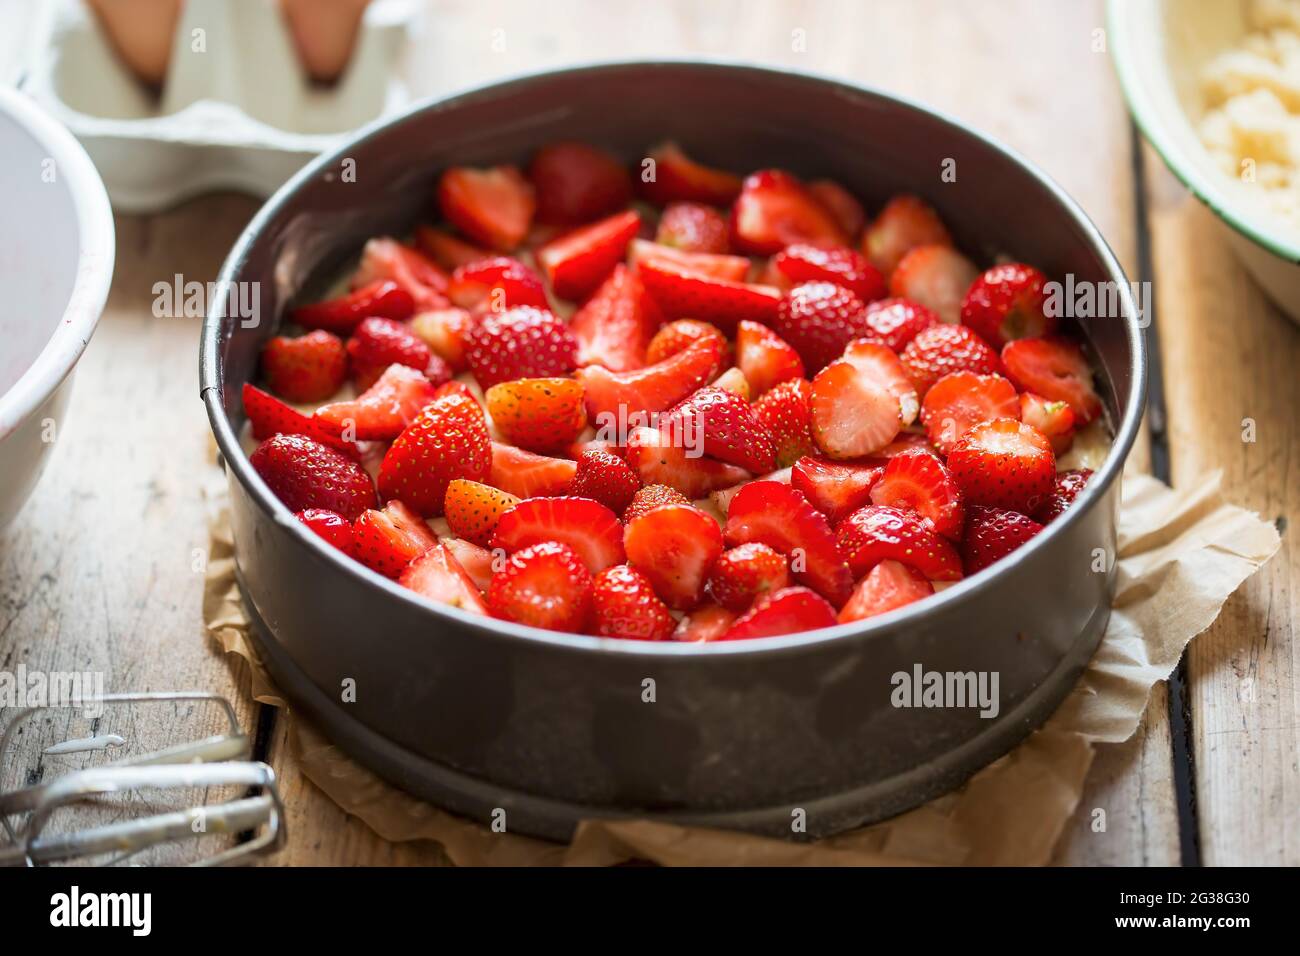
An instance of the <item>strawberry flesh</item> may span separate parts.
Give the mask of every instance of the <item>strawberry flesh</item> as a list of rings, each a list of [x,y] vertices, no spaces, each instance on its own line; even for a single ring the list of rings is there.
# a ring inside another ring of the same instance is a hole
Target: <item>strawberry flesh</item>
[[[353,528],[355,557],[368,567],[390,578],[397,578],[411,561],[437,545],[437,538],[422,519],[400,501],[394,500],[387,503],[382,511],[371,509],[365,511],[356,518]]]
[[[836,528],[837,541],[851,568],[853,576],[860,578],[881,561],[889,559],[897,560],[914,568],[932,581],[956,581],[962,577],[961,559],[952,543],[931,529],[930,525],[915,513],[873,504],[860,509],[849,516]]]
[[[338,298],[295,308],[289,312],[289,320],[307,329],[323,329],[340,334],[349,334],[366,317],[380,317],[399,320],[408,319],[415,311],[415,302],[410,293],[391,280],[378,280]]]
[[[488,615],[488,609],[474,581],[449,548],[444,544],[438,544],[410,562],[401,573],[398,580],[401,585],[432,600],[473,613]]]
[[[566,299],[575,300],[584,297],[600,285],[623,259],[627,246],[639,231],[641,220],[637,211],[627,211],[578,229],[550,242],[538,251],[537,260],[556,295]]]
[[[718,640],[738,640],[777,636],[814,630],[833,626],[837,623],[835,609],[820,595],[805,587],[790,587],[776,592],[762,599],[745,614],[738,618]]]
[[[871,491],[884,473],[884,463],[837,462],[812,456],[803,456],[792,467],[790,483],[792,488],[804,495],[813,506],[825,516],[832,526],[871,501]]]
[[[872,503],[916,512],[937,532],[953,540],[960,540],[963,522],[963,498],[960,490],[942,462],[936,457],[922,450],[914,450],[890,458],[879,481],[873,488],[870,495]]]
[[[629,564],[645,575],[658,595],[669,607],[680,610],[690,609],[701,601],[711,568],[723,550],[722,534],[716,521],[706,513],[690,505],[664,505],[638,516],[626,525],[623,541]]]
[[[930,581],[914,569],[898,561],[884,560],[877,564],[858,584],[851,598],[841,611],[838,618],[840,623],[847,623],[886,613],[934,594],[934,588]]]
[[[797,178],[782,170],[763,170],[747,176],[732,208],[732,243],[738,250],[757,255],[772,255],[791,245],[805,244],[815,246],[846,246],[849,240],[836,219],[807,189]]]
[[[573,317],[569,327],[578,345],[577,365],[581,366],[600,365],[612,372],[627,372],[644,367],[648,344],[661,319],[658,307],[648,295],[638,275],[620,263]]]
[[[615,514],[599,502],[586,498],[567,496],[561,497],[525,499],[504,513],[499,520],[492,538],[492,547],[510,553],[544,541],[557,541],[568,546],[582,559],[593,574],[624,560],[623,541],[623,528]]]

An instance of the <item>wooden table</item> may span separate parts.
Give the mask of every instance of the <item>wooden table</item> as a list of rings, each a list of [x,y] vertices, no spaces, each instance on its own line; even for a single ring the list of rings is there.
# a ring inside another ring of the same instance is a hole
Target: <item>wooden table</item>
[[[534,68],[592,59],[702,55],[750,60],[836,75],[921,99],[985,130],[1032,158],[1065,187],[1096,221],[1132,277],[1154,281],[1159,364],[1146,438],[1135,453],[1139,464],[1178,484],[1220,468],[1234,500],[1286,528],[1300,517],[1300,374],[1300,331],[1265,300],[1222,243],[1209,214],[1181,188],[1138,137],[1121,101],[1108,53],[1096,51],[1103,19],[1100,3],[1045,0],[874,2],[739,0],[621,4],[582,0],[545,4],[447,0],[430,5],[405,68],[416,90],[431,94]],[[281,772],[293,840],[278,863],[425,863],[444,859],[433,845],[389,845],[340,811],[296,771],[273,714],[248,702],[228,664],[214,654],[202,634],[196,553],[206,545],[205,514],[197,483],[209,457],[209,436],[197,386],[198,319],[156,318],[151,309],[155,281],[210,280],[257,203],[241,196],[210,196],[157,216],[118,216],[118,263],[109,308],[79,369],[73,406],[50,472],[15,525],[0,537],[0,668],[105,669],[112,689],[210,688],[235,698],[244,726],[259,729],[259,750]],[[1060,862],[1074,864],[1300,864],[1300,766],[1297,761],[1300,657],[1294,629],[1300,594],[1300,560],[1293,533],[1284,534],[1282,552],[1228,602],[1218,622],[1193,643],[1171,688],[1158,687],[1139,732],[1126,745],[1101,747],[1082,802],[1058,852]],[[1107,810],[1106,833],[1089,827],[1094,807]],[[1241,440],[1245,418],[1255,420],[1256,442]]]

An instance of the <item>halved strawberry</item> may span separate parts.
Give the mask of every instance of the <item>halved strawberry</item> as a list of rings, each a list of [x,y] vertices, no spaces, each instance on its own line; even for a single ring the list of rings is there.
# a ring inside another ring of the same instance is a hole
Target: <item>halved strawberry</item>
[[[916,247],[935,244],[952,245],[951,237],[935,210],[923,200],[913,195],[898,195],[887,202],[864,236],[862,250],[882,272],[889,276],[908,251]]]
[[[444,513],[452,533],[473,543],[487,547],[490,542],[501,516],[521,501],[517,496],[486,484],[465,479],[455,479],[449,483],[444,500]]]
[[[569,378],[527,378],[500,383],[489,388],[485,394],[486,405],[494,426],[507,441],[529,450],[547,452],[562,450],[573,442],[586,426],[587,419],[581,383]]]
[[[629,564],[645,575],[657,593],[669,607],[681,610],[689,609],[700,602],[712,566],[723,550],[722,534],[716,521],[706,513],[690,505],[663,505],[637,517],[626,525],[623,541]]]
[[[953,544],[937,533],[916,513],[873,504],[864,507],[845,518],[837,527],[836,536],[840,552],[846,557],[855,579],[865,575],[880,561],[894,559],[911,566],[931,580],[954,581],[962,577],[961,560]]]
[[[644,513],[666,504],[691,504],[690,499],[672,487],[662,484],[647,484],[640,488],[634,495],[621,516],[625,524]]]
[[[794,348],[768,327],[756,322],[741,320],[736,329],[736,363],[755,393],[761,395],[780,383],[793,379],[803,379],[805,372],[803,362]]]
[[[709,492],[708,499],[719,514],[726,515],[729,510],[731,502],[748,482],[743,483]],[[790,484],[792,468],[783,468],[758,477],[762,480],[777,482],[783,484]]]
[[[832,461],[812,456],[804,456],[794,463],[791,473],[790,486],[800,492],[819,511],[826,516],[832,526],[871,501],[871,490],[884,474],[885,464]]]
[[[908,252],[898,264],[890,276],[889,291],[892,296],[906,298],[925,306],[937,314],[942,322],[954,324],[960,320],[962,299],[979,274],[973,263],[949,245],[927,245],[917,247]]]
[[[755,414],[773,443],[776,468],[788,467],[815,448],[811,432],[811,384],[801,378],[780,383],[761,396],[753,405]]]
[[[960,307],[961,322],[972,329],[993,345],[1000,347],[1016,339],[1049,335],[1056,329],[1056,318],[1045,311],[1047,277],[1036,268],[1022,263],[1008,263],[995,266],[981,274],[967,290]]]
[[[609,277],[574,315],[569,327],[578,344],[578,366],[600,365],[613,372],[623,372],[641,368],[646,364],[645,355],[649,341],[662,319],[658,307],[648,295],[638,275],[622,265],[617,265]]]
[[[387,503],[382,511],[371,509],[366,510],[355,519],[353,527],[354,556],[368,567],[390,578],[397,578],[411,561],[437,545],[437,538],[424,521],[400,500],[392,500]]]
[[[442,359],[435,355],[426,343],[412,332],[408,325],[389,319],[372,317],[364,320],[358,325],[347,344],[350,373],[360,390],[368,389],[391,364],[405,365],[422,372],[436,385],[451,379],[451,369]]]
[[[569,300],[579,300],[600,285],[623,258],[628,245],[637,234],[641,223],[640,215],[635,210],[628,210],[566,234],[544,245],[537,253],[537,260],[556,295]]]
[[[915,450],[890,458],[883,474],[872,490],[870,496],[872,503],[915,512],[925,519],[933,530],[951,539],[960,540],[964,513],[962,493],[944,465],[938,458],[922,450]]]
[[[717,278],[669,263],[660,257],[639,260],[638,271],[646,289],[668,318],[689,317],[712,323],[727,333],[733,331],[740,320],[750,319],[771,325],[782,299],[780,291],[772,287]]]
[[[742,371],[736,367],[732,367],[721,374],[713,383],[714,387],[730,392],[748,403],[752,396],[752,390]]]
[[[751,264],[749,259],[743,256],[687,251],[663,244],[641,239],[633,239],[629,246],[628,263],[633,266],[648,261],[656,261],[664,266],[695,274],[736,282],[743,282],[748,274]]]
[[[1060,516],[1074,501],[1094,474],[1092,470],[1084,468],[1065,471],[1056,476],[1052,491],[1033,513],[1033,517],[1038,521],[1045,524]]]
[[[468,335],[466,358],[480,387],[486,389],[501,382],[522,378],[565,376],[577,366],[577,341],[564,323],[550,312],[530,307],[515,307],[501,313],[486,313]]]
[[[337,549],[348,555],[353,554],[353,531],[351,522],[336,512],[321,508],[310,508],[297,511],[295,517],[320,537]]]
[[[844,246],[851,240],[827,208],[819,202],[797,178],[785,171],[771,169],[754,172],[746,178],[732,208],[732,242],[738,250],[757,255],[771,255],[790,245],[805,244],[816,246]]]
[[[923,396],[943,376],[956,371],[967,371],[979,374],[1002,374],[1003,365],[995,351],[977,335],[966,327],[941,324],[922,330],[910,341],[899,356],[918,393]]]
[[[652,338],[646,352],[646,363],[655,364],[683,350],[699,338],[707,338],[716,341],[725,361],[730,351],[730,346],[725,336],[713,325],[693,319],[679,319],[666,324],[658,330]]]
[[[737,640],[776,636],[820,629],[837,624],[835,610],[824,598],[805,587],[789,587],[762,598],[746,613],[736,620],[730,628],[717,639],[722,640]]]
[[[493,616],[542,629],[580,633],[585,629],[591,613],[592,576],[575,551],[561,543],[548,540],[522,549],[509,557],[500,571],[494,575],[488,590],[488,605]]]
[[[444,229],[423,225],[415,227],[415,244],[442,269],[449,273],[468,263],[491,257],[491,251],[467,242]]]
[[[449,279],[440,267],[421,252],[390,237],[378,237],[369,240],[364,247],[358,268],[350,280],[350,287],[355,290],[379,280],[392,280],[411,295],[419,311],[447,306],[446,294]]]
[[[437,388],[422,372],[395,363],[387,369],[372,386],[356,399],[329,403],[317,409],[314,418],[322,430],[337,436],[347,435],[350,425],[352,437],[359,440],[392,440],[410,424],[423,408],[438,396]]]
[[[245,414],[250,423],[252,435],[255,439],[263,440],[278,434],[302,435],[318,441],[355,459],[360,454],[355,443],[343,441],[336,436],[330,434],[316,421],[252,385],[245,383],[242,388],[242,397]]]
[[[533,270],[515,258],[506,256],[495,256],[473,261],[456,269],[451,278],[448,291],[451,301],[462,308],[498,312],[517,306],[531,306],[542,309],[550,308],[542,280]]]
[[[883,384],[847,360],[839,359],[814,376],[810,391],[811,432],[817,445],[827,456],[838,459],[858,458],[874,453],[894,439],[903,426],[900,399]]]
[[[681,642],[703,643],[719,639],[730,627],[737,617],[735,613],[715,603],[707,601],[683,615],[672,636],[673,640]]]
[[[887,292],[887,285],[879,270],[861,254],[847,247],[820,247],[804,244],[796,244],[787,247],[772,258],[772,265],[793,284],[809,282],[830,282],[848,289],[864,303],[869,303],[884,297]]]
[[[492,538],[492,549],[502,548],[509,553],[543,541],[557,541],[570,547],[579,555],[593,574],[623,561],[623,529],[616,515],[605,506],[591,499],[571,496],[525,499],[501,515]]]
[[[899,415],[904,427],[913,424],[919,412],[920,404],[917,393],[896,353],[887,346],[865,339],[859,339],[849,343],[844,352],[843,360],[853,365],[873,382],[883,388],[896,398],[899,404]]]
[[[382,460],[377,484],[385,499],[399,498],[424,516],[440,515],[449,482],[460,477],[481,482],[487,477],[492,463],[492,450],[485,418],[481,408],[473,399],[454,391],[441,395],[424,408],[393,442]]]
[[[305,403],[320,401],[334,394],[341,386],[346,376],[347,354],[342,341],[334,334],[324,330],[316,330],[294,338],[279,336],[271,338],[264,347],[260,357],[261,367],[271,391],[289,401]]]
[[[1031,426],[1015,420],[997,419],[980,423],[969,429],[952,449],[947,461],[949,470],[970,503],[1009,509],[1030,515],[1052,491],[1056,474],[1055,461],[1049,440]]]
[[[678,622],[657,595],[649,579],[639,571],[627,565],[618,565],[606,569],[595,576],[592,590],[594,631],[598,636],[644,640],[667,640],[672,638]]]
[[[1015,419],[1020,417],[1020,401],[1014,386],[1006,379],[997,374],[982,375],[966,371],[957,371],[943,376],[926,392],[921,411],[921,418],[930,441],[944,454],[948,454],[969,428],[982,421],[999,418]]]
[[[499,556],[495,556],[487,548],[464,539],[456,538],[446,538],[440,542],[455,557],[479,591],[484,593],[490,586],[491,580],[495,572]]]
[[[437,197],[443,216],[472,240],[503,252],[513,251],[527,235],[535,210],[534,189],[515,166],[499,166],[485,169],[458,167],[445,170],[438,184]]]
[[[467,310],[455,306],[416,314],[409,322],[410,330],[430,347],[432,351],[447,363],[453,374],[463,372],[468,367],[465,352],[467,338],[476,321]]]
[[[661,205],[674,201],[693,201],[719,206],[729,205],[741,191],[742,178],[729,172],[708,167],[691,160],[676,143],[669,141],[652,148],[647,155],[652,164],[642,164],[639,191],[648,201]]]
[[[700,389],[670,411],[666,419],[670,429],[683,429],[682,436],[700,436],[704,454],[758,474],[770,471],[775,467],[775,452],[770,438],[747,401],[731,392],[715,387],[706,387]]]
[[[1044,526],[1017,511],[976,505],[970,508],[962,548],[964,565],[966,574],[973,574],[987,567],[1018,548],[1042,530]]]
[[[885,345],[897,352],[901,352],[920,332],[939,323],[939,318],[934,312],[920,304],[899,298],[887,298],[868,303],[865,319],[868,331],[865,337]]]
[[[444,544],[437,544],[422,555],[412,560],[400,574],[399,584],[431,599],[469,612],[487,615],[489,611],[475,582],[462,566],[452,551]]]
[[[748,471],[735,465],[698,455],[698,448],[693,456],[685,446],[680,437],[656,428],[638,427],[628,436],[627,461],[646,485],[668,485],[692,499],[703,497],[712,491],[738,484],[751,476]]]
[[[840,623],[847,623],[879,615],[932,595],[935,591],[929,580],[912,568],[898,561],[885,560],[878,563],[858,584],[851,598],[840,612],[838,619]]]
[[[865,304],[847,288],[827,282],[807,282],[792,288],[781,300],[776,315],[769,325],[800,354],[808,371],[816,373],[841,356],[848,343],[869,333],[865,318]]]
[[[379,280],[338,298],[294,308],[289,311],[288,318],[296,324],[308,329],[323,329],[340,334],[348,334],[366,317],[379,317],[401,320],[411,317],[415,310],[415,302],[410,293],[391,280]]]
[[[564,226],[573,226],[591,221],[625,206],[631,197],[631,180],[625,168],[611,155],[586,143],[576,142],[557,142],[543,147],[533,156],[527,172],[536,192],[537,218],[540,222]]]
[[[789,586],[790,582],[788,558],[766,545],[755,542],[737,546],[723,553],[715,561],[708,585],[711,595],[724,607],[739,612],[746,610],[757,600],[768,594]]]
[[[775,481],[754,481],[744,486],[730,502],[725,530],[726,543],[732,546],[753,542],[765,544],[789,557],[795,579],[809,586],[839,607],[849,595],[853,581],[848,567],[836,544],[836,538],[825,516],[815,509],[806,498],[789,486]]]
[[[576,472],[576,464],[573,460],[543,456],[508,445],[492,442],[490,471],[486,481],[493,486],[520,498],[563,495],[570,486]]]
[[[808,182],[807,189],[834,217],[843,231],[851,240],[855,240],[863,230],[866,222],[866,213],[860,202],[843,186],[834,180],[820,179]]]
[[[594,499],[609,508],[617,514],[621,514],[629,505],[642,483],[636,472],[621,458],[605,451],[591,449],[585,451],[577,458],[575,475],[568,494]]]
[[[375,489],[369,475],[355,460],[312,438],[298,434],[276,434],[262,442],[249,457],[250,464],[277,497],[293,512],[311,508],[324,508],[335,512],[350,520],[375,503]]]
[[[673,202],[665,208],[659,220],[655,235],[655,243],[694,253],[725,254],[729,248],[729,226],[727,218],[714,207],[694,202]]]
[[[1044,338],[1025,338],[1008,343],[1001,352],[1008,378],[1022,391],[1031,391],[1050,400],[1066,401],[1074,413],[1079,427],[1087,425],[1101,413],[1102,404],[1093,386],[1092,369],[1078,344],[1064,337],[1053,336]]]
[[[579,369],[575,376],[584,386],[588,417],[600,428],[604,417],[622,422],[635,412],[660,412],[676,404],[717,375],[722,365],[721,347],[715,340],[700,339],[682,351],[654,365],[626,372],[613,372],[598,364]]]
[[[1065,454],[1072,446],[1075,435],[1075,415],[1069,404],[1063,401],[1051,401],[1031,392],[1023,392],[1019,398],[1019,416],[1021,420],[1037,429],[1047,437],[1052,446],[1054,454],[1058,456]]]

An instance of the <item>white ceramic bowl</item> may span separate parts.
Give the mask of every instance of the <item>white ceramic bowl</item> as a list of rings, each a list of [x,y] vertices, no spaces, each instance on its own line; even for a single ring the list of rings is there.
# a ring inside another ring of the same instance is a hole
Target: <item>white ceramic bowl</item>
[[[70,392],[71,372],[94,331],[106,301],[113,273],[115,232],[108,198],[95,168],[75,138],[23,94],[0,87],[0,279],[0,449],[0,528],[9,523],[32,491],[58,439]]]
[[[1266,293],[1294,321],[1300,324],[1300,235],[1261,209],[1251,187],[1220,170],[1199,139],[1195,126],[1203,116],[1199,77],[1204,66],[1218,54],[1237,45],[1247,30],[1248,0],[1109,0],[1107,33],[1112,56],[1126,99],[1139,127],[1170,169],[1190,191],[1215,213],[1231,248]]]

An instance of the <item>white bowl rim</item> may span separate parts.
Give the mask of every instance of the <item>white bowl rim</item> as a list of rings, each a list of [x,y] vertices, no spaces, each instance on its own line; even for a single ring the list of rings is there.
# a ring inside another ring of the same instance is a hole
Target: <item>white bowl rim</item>
[[[0,111],[10,115],[46,149],[71,198],[77,219],[79,248],[77,271],[72,291],[55,330],[35,360],[12,387],[0,397],[0,440],[12,432],[35,410],[43,404],[69,374],[89,342],[105,306],[112,279],[115,256],[115,230],[110,203],[101,178],[82,146],[66,129],[23,94],[15,90],[0,88]]]

